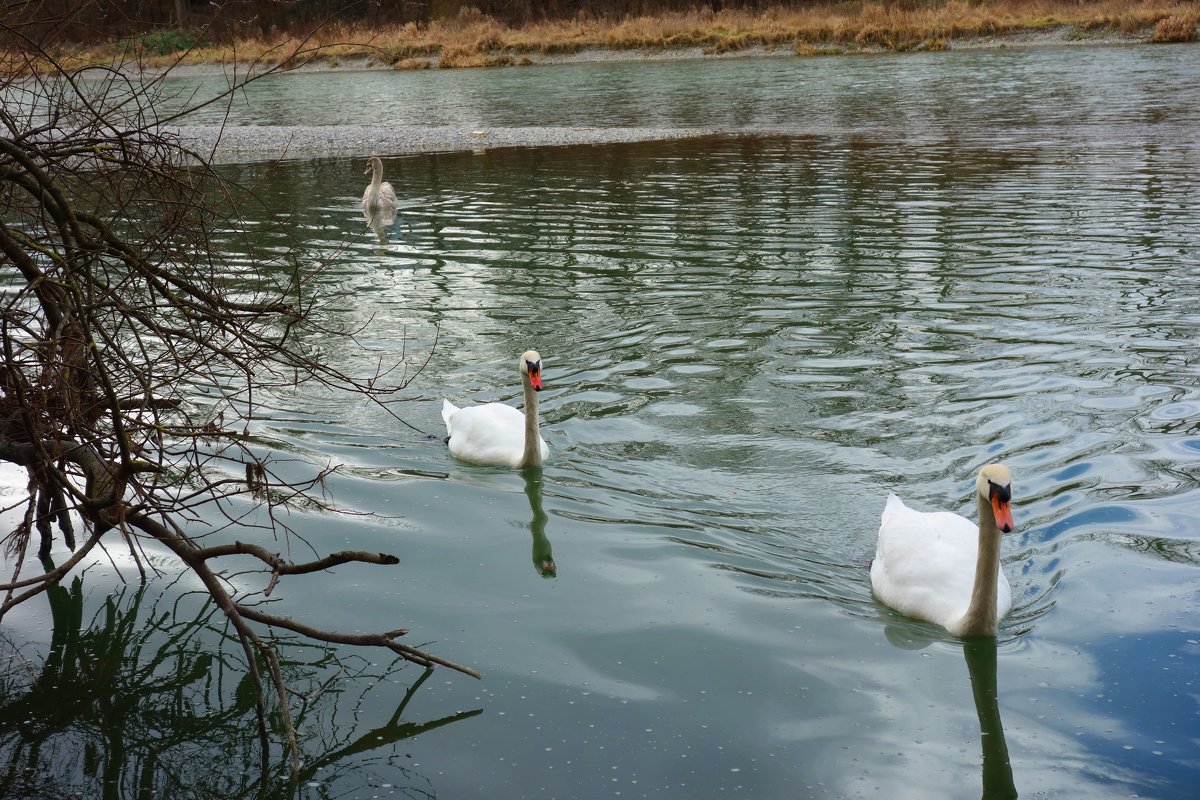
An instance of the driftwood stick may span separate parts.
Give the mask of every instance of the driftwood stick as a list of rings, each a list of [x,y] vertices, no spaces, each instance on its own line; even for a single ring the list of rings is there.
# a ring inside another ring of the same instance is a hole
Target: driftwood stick
[[[304,574],[319,571],[350,562],[359,562],[382,565],[395,565],[399,563],[398,557],[389,554],[360,551],[338,551],[315,561],[298,564],[283,559],[280,555],[260,546],[241,542],[235,542],[231,544],[219,545],[198,550],[195,554],[203,560],[234,555],[250,555],[264,562],[279,574]]]

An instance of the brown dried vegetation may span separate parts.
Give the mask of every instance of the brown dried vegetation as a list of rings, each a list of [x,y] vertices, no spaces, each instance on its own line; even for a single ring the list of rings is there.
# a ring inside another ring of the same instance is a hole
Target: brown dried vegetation
[[[1200,40],[1200,12],[1192,11],[1185,13],[1177,14],[1161,20],[1157,23],[1151,41],[1158,43],[1189,42]]]
[[[1012,35],[1068,27],[1089,35],[1106,32],[1141,34],[1154,41],[1193,41],[1200,12],[1200,0],[1163,0],[1080,2],[1065,0],[997,0],[989,2],[907,0],[903,2],[847,2],[825,5],[782,5],[756,10],[699,8],[689,11],[612,18],[582,14],[568,19],[546,19],[513,26],[466,6],[454,16],[425,24],[411,23],[367,27],[332,22],[304,41],[327,59],[369,59],[405,69],[423,68],[419,60],[445,67],[474,67],[532,63],[526,54],[570,53],[585,49],[674,49],[697,46],[709,53],[737,52],[754,47],[816,53],[882,49],[943,49],[955,41],[981,37]],[[302,39],[278,31],[272,36],[250,36],[228,44],[197,47],[185,54],[183,61],[225,63],[256,58],[278,64],[277,54],[293,52]],[[145,55],[148,63],[172,61],[180,56]],[[107,60],[105,53],[80,51],[80,58]]]

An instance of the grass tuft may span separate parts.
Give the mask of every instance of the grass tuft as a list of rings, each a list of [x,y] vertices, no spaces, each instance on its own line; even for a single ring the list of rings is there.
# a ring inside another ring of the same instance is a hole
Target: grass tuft
[[[421,58],[404,58],[393,63],[393,69],[398,70],[420,70],[430,68],[432,64],[430,60]]]
[[[1151,41],[1158,43],[1196,42],[1200,37],[1197,30],[1200,25],[1200,12],[1190,12],[1167,17],[1159,21],[1156,26]]]
[[[472,48],[462,47],[452,47],[443,49],[438,64],[439,68],[463,68],[509,66],[515,63],[514,57],[507,53],[498,53],[480,52]]]

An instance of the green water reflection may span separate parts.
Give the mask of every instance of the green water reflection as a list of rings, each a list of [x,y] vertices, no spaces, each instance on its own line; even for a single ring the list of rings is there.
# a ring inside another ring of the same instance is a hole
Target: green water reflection
[[[420,792],[429,791],[428,779],[406,767],[396,745],[414,736],[481,713],[478,708],[419,723],[402,720],[408,703],[433,672],[366,664],[362,659],[300,644],[283,646],[284,668],[305,691],[294,701],[298,727],[323,731],[322,737],[306,737],[304,766],[295,776],[287,763],[261,764],[254,695],[237,640],[228,634],[214,606],[173,586],[130,589],[96,601],[86,598],[84,577],[47,592],[52,634],[47,648],[6,646],[6,667],[0,677],[0,796],[27,798],[207,796],[227,798],[294,797],[302,786],[339,785],[342,792],[384,781]],[[367,731],[330,723],[336,706],[345,710],[363,704],[363,688],[378,681],[409,682],[416,676],[386,723]],[[272,723],[271,734],[277,737],[283,732]]]

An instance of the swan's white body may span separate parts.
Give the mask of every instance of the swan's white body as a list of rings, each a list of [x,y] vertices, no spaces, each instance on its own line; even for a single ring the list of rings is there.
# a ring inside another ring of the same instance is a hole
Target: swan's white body
[[[873,592],[882,602],[903,614],[937,623],[958,636],[995,635],[998,620],[1012,608],[1011,588],[999,564],[1000,531],[1013,529],[1008,503],[1011,495],[1011,478],[1006,467],[994,464],[983,468],[976,483],[980,518],[978,526],[960,515],[948,512],[920,512],[907,507],[895,494],[889,494],[882,517],[875,556],[870,571]]]
[[[390,214],[394,220],[397,201],[396,193],[392,186],[389,182],[382,181],[383,167],[381,160],[377,157],[371,157],[363,174],[372,174],[372,181],[364,191],[362,201],[363,213],[369,218],[373,215],[378,214],[385,217]]]
[[[458,408],[448,400],[443,401],[442,416],[447,428],[449,450],[453,456],[478,464],[491,466],[526,467],[541,466],[549,453],[548,446],[539,434],[537,391],[541,388],[540,370],[542,357],[535,351],[528,351],[521,356],[520,364],[525,400],[524,413],[506,404],[494,403]]]

